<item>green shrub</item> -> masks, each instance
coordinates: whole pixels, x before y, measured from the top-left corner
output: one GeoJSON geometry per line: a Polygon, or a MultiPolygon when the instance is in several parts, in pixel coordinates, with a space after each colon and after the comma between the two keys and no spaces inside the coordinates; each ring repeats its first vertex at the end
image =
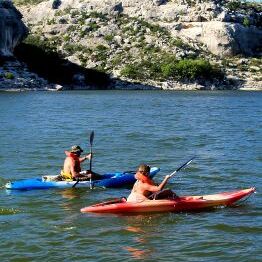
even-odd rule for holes
{"type": "Polygon", "coordinates": [[[90,13],[89,12],[89,17],[92,18],[98,18],[102,21],[107,21],[108,19],[103,13],[95,11],[94,11],[90,13]]]}
{"type": "Polygon", "coordinates": [[[241,1],[231,1],[233,2],[228,2],[226,5],[227,8],[232,11],[235,11],[241,7],[241,1]]]}
{"type": "Polygon", "coordinates": [[[16,5],[36,5],[42,2],[47,1],[45,0],[13,0],[13,3],[16,5]]]}
{"type": "Polygon", "coordinates": [[[127,65],[121,70],[120,74],[125,77],[132,79],[141,79],[145,78],[143,76],[143,71],[139,65],[135,64],[129,64],[131,65],[127,65]]]}
{"type": "Polygon", "coordinates": [[[121,65],[121,64],[123,60],[123,57],[122,59],[121,54],[120,56],[119,54],[115,56],[111,61],[111,65],[115,67],[121,65]]]}
{"type": "Polygon", "coordinates": [[[99,25],[95,22],[92,22],[87,25],[90,27],[90,31],[97,31],[95,30],[99,29],[99,25]]]}
{"type": "Polygon", "coordinates": [[[62,16],[63,15],[63,11],[61,10],[56,10],[55,14],[53,15],[56,16],[62,16]]]}
{"type": "Polygon", "coordinates": [[[66,53],[67,51],[68,56],[69,55],[75,54],[74,53],[76,50],[76,45],[74,44],[66,43],[65,45],[64,43],[63,49],[66,53]]]}
{"type": "Polygon", "coordinates": [[[79,36],[82,38],[86,36],[87,34],[87,33],[84,29],[82,32],[82,29],[79,33],[79,36]]]}
{"type": "Polygon", "coordinates": [[[258,66],[258,67],[262,65],[262,58],[252,58],[250,61],[250,66],[258,66]]]}
{"type": "Polygon", "coordinates": [[[161,72],[164,78],[168,78],[174,75],[175,67],[175,65],[173,64],[164,64],[162,65],[161,66],[161,72]]]}
{"type": "Polygon", "coordinates": [[[223,59],[221,64],[223,65],[221,66],[228,67],[230,63],[230,61],[224,58],[225,59],[223,59]]]}
{"type": "Polygon", "coordinates": [[[183,80],[189,80],[193,81],[199,79],[207,79],[218,78],[220,79],[224,76],[220,69],[213,66],[207,61],[202,59],[196,59],[170,60],[172,56],[170,56],[162,60],[158,61],[148,60],[144,60],[140,63],[133,64],[125,66],[121,71],[121,75],[133,79],[139,79],[141,80],[149,78],[156,80],[170,79],[183,80]]]}
{"type": "Polygon", "coordinates": [[[114,38],[114,35],[110,35],[112,34],[109,35],[105,35],[104,39],[109,42],[112,42],[114,38]]]}
{"type": "Polygon", "coordinates": [[[105,66],[107,64],[103,63],[102,64],[95,67],[96,71],[103,73],[106,73],[105,66]]]}
{"type": "Polygon", "coordinates": [[[53,19],[49,19],[47,20],[47,24],[50,25],[56,24],[56,22],[54,18],[53,19]]]}
{"type": "Polygon", "coordinates": [[[72,55],[77,52],[81,52],[83,50],[83,46],[79,44],[66,43],[65,45],[64,43],[63,49],[70,55],[72,55]]]}
{"type": "Polygon", "coordinates": [[[57,50],[57,45],[58,47],[61,43],[61,39],[58,37],[54,37],[49,39],[45,38],[42,39],[39,35],[29,35],[24,41],[25,44],[27,44],[35,46],[43,50],[45,50],[48,54],[48,52],[52,52],[57,50]]]}
{"type": "Polygon", "coordinates": [[[98,45],[98,47],[97,45],[95,49],[94,56],[96,61],[105,62],[108,56],[107,54],[108,48],[106,46],[102,45],[98,45]]]}
{"type": "Polygon", "coordinates": [[[176,62],[177,60],[176,56],[172,54],[166,53],[162,53],[161,55],[160,53],[159,61],[162,61],[160,62],[163,66],[163,64],[171,64],[176,62]]]}
{"type": "Polygon", "coordinates": [[[243,21],[243,26],[248,27],[250,26],[250,22],[248,18],[246,16],[243,21]]]}
{"type": "Polygon", "coordinates": [[[170,44],[182,49],[192,49],[192,48],[189,44],[185,43],[182,39],[178,38],[175,38],[170,40],[170,44]]]}
{"type": "Polygon", "coordinates": [[[88,58],[82,54],[79,54],[78,57],[79,61],[80,59],[81,65],[82,66],[84,66],[85,67],[88,60],[88,58]]]}
{"type": "Polygon", "coordinates": [[[9,80],[14,79],[14,77],[13,73],[9,72],[6,72],[4,75],[4,77],[7,79],[11,79],[9,80]]]}
{"type": "Polygon", "coordinates": [[[159,33],[167,35],[170,33],[165,28],[160,26],[156,24],[151,24],[143,20],[140,21],[140,22],[142,26],[147,27],[145,28],[149,28],[152,33],[159,33]]]}
{"type": "Polygon", "coordinates": [[[106,51],[108,48],[105,46],[101,44],[96,46],[96,50],[100,52],[106,51]]]}
{"type": "Polygon", "coordinates": [[[208,78],[212,70],[212,66],[211,65],[208,61],[200,59],[193,60],[191,59],[183,59],[185,60],[181,60],[175,65],[174,76],[175,77],[179,79],[189,79],[191,80],[199,78],[208,78]]]}
{"type": "Polygon", "coordinates": [[[63,39],[66,43],[67,42],[70,40],[70,36],[68,35],[64,35],[63,39]]]}

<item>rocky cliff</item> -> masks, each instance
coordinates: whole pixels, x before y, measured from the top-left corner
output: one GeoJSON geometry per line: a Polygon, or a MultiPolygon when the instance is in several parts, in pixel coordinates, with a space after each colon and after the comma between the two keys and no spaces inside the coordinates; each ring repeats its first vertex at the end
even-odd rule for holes
{"type": "Polygon", "coordinates": [[[1,0],[0,3],[0,90],[16,90],[29,89],[31,90],[48,89],[48,82],[44,79],[41,78],[36,74],[30,71],[24,63],[16,59],[13,53],[18,44],[22,42],[22,40],[26,38],[28,34],[28,29],[22,21],[22,15],[15,7],[11,1],[5,0],[1,0]]]}
{"type": "MultiPolygon", "coordinates": [[[[35,26],[43,23],[49,21],[49,25],[53,22],[62,28],[61,24],[74,23],[81,13],[96,12],[113,17],[121,14],[142,19],[160,24],[171,32],[173,36],[177,36],[187,39],[203,43],[213,53],[222,57],[240,54],[248,55],[252,55],[256,54],[256,48],[261,47],[262,37],[261,25],[262,27],[261,7],[257,10],[248,6],[235,6],[231,4],[237,1],[215,1],[197,0],[193,1],[185,0],[175,0],[171,1],[157,0],[145,0],[141,1],[135,0],[91,0],[87,1],[79,0],[61,0],[58,9],[53,9],[53,0],[43,2],[36,6],[24,9],[25,20],[27,23],[35,26]],[[70,21],[71,13],[78,13],[72,21],[70,21]]],[[[87,26],[89,21],[85,21],[87,26]]],[[[48,30],[47,25],[44,29],[48,30]]]]}
{"type": "MultiPolygon", "coordinates": [[[[36,45],[47,50],[55,51],[67,60],[85,68],[101,71],[110,75],[114,85],[118,88],[151,88],[174,89],[222,89],[246,87],[262,89],[261,56],[262,29],[261,31],[262,11],[261,4],[249,3],[232,0],[142,0],[51,0],[47,1],[37,0],[14,0],[19,10],[23,15],[25,24],[30,28],[31,33],[27,43],[36,45]]],[[[78,75],[79,80],[84,76],[78,75]]]]}
{"type": "Polygon", "coordinates": [[[6,1],[0,1],[0,56],[13,56],[13,52],[15,47],[27,36],[28,31],[26,27],[22,21],[22,16],[20,12],[13,6],[12,2],[6,1]]]}

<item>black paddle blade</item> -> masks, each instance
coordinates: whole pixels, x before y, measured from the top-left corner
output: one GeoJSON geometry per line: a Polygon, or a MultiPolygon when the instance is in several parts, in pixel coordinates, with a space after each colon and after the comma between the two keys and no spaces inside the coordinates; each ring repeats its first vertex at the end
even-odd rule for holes
{"type": "Polygon", "coordinates": [[[173,172],[170,176],[171,178],[173,176],[179,171],[183,168],[190,164],[195,157],[196,156],[193,157],[181,166],[173,172]]]}
{"type": "Polygon", "coordinates": [[[94,136],[94,131],[92,131],[90,135],[90,144],[92,147],[94,136]]]}
{"type": "Polygon", "coordinates": [[[195,157],[196,156],[193,157],[181,166],[175,171],[177,172],[183,168],[191,163],[195,157]]]}
{"type": "Polygon", "coordinates": [[[81,180],[77,179],[76,183],[73,184],[72,188],[76,188],[75,187],[79,182],[81,180]]]}

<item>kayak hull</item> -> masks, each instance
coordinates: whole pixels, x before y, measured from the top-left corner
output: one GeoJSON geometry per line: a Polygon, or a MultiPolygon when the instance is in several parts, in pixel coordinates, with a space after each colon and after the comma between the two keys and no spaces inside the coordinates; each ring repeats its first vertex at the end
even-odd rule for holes
{"type": "MultiPolygon", "coordinates": [[[[4,187],[9,190],[26,190],[39,189],[62,188],[71,188],[77,181],[49,181],[42,178],[33,178],[31,179],[26,179],[10,182],[9,181],[4,187]]],[[[124,172],[108,173],[103,175],[101,180],[92,180],[92,187],[116,188],[125,187],[132,185],[136,180],[134,176],[134,172],[128,171],[130,172],[124,172]]],[[[90,188],[90,181],[79,181],[75,188],[86,187],[90,188]]],[[[150,177],[152,178],[161,170],[157,167],[152,167],[150,171],[150,177]]]]}
{"type": "Polygon", "coordinates": [[[255,192],[255,188],[250,188],[248,189],[238,190],[230,192],[225,192],[217,194],[197,196],[183,196],[172,199],[149,200],[143,201],[138,203],[128,202],[124,198],[109,202],[105,202],[94,205],[87,207],[82,208],[80,211],[83,213],[91,212],[100,213],[140,213],[163,212],[178,212],[195,211],[222,206],[230,206],[234,204],[238,201],[250,195],[255,192]]]}

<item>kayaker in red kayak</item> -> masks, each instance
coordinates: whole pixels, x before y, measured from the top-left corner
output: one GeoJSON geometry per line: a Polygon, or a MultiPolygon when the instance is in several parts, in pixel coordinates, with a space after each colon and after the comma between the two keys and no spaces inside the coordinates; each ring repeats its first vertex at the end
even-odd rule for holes
{"type": "Polygon", "coordinates": [[[100,175],[89,170],[82,172],[81,171],[81,163],[82,163],[87,159],[91,159],[92,154],[90,153],[84,157],[80,157],[82,152],[83,152],[82,148],[80,146],[74,145],[71,149],[70,151],[65,151],[66,157],[64,163],[63,169],[60,174],[59,179],[64,180],[78,180],[76,179],[82,180],[86,180],[90,179],[90,177],[93,179],[99,179],[100,175]]]}
{"type": "MultiPolygon", "coordinates": [[[[164,180],[158,186],[154,184],[154,183],[149,177],[150,172],[150,168],[148,165],[142,164],[138,167],[137,173],[136,171],[135,177],[137,180],[134,185],[130,195],[128,196],[127,201],[128,202],[139,202],[150,199],[148,197],[152,195],[152,193],[155,193],[161,191],[164,187],[171,176],[169,175],[165,176],[164,180]]],[[[172,191],[168,190],[168,195],[175,195],[172,191]]],[[[168,197],[166,193],[165,195],[167,197],[168,197]]]]}

